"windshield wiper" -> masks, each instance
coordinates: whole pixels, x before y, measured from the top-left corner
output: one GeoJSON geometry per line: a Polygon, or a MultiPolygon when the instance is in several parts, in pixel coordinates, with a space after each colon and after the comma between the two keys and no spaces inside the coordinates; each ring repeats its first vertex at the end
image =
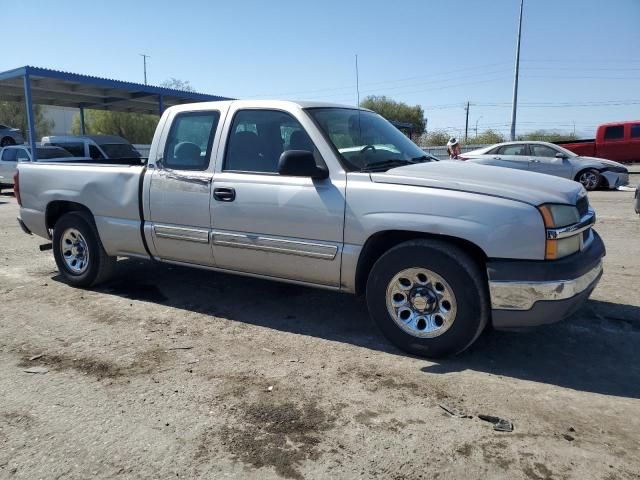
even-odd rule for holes
{"type": "Polygon", "coordinates": [[[420,156],[411,158],[412,163],[421,163],[427,161],[433,161],[432,157],[429,157],[431,156],[425,154],[420,156]]]}
{"type": "Polygon", "coordinates": [[[389,159],[371,164],[364,167],[359,171],[364,172],[373,172],[382,170],[382,171],[397,167],[402,166],[418,163],[412,160],[393,159],[389,159]]]}

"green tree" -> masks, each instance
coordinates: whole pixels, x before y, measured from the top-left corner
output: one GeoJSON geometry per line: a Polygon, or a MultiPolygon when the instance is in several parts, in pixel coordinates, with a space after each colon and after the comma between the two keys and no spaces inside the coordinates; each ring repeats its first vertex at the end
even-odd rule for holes
{"type": "MultiPolygon", "coordinates": [[[[4,124],[21,130],[27,141],[28,139],[28,130],[26,110],[24,102],[20,102],[0,101],[0,124],[4,124]]],[[[54,121],[45,119],[40,105],[33,105],[33,110],[35,129],[35,140],[38,141],[42,137],[50,134],[54,126],[54,121]]]]}
{"type": "MultiPolygon", "coordinates": [[[[134,144],[150,144],[159,119],[157,115],[134,113],[105,111],[101,110],[85,110],[85,130],[86,134],[105,135],[117,135],[122,137],[134,144]]],[[[74,116],[71,131],[76,135],[80,134],[80,120],[79,115],[74,116]]]]}
{"type": "Polygon", "coordinates": [[[491,129],[487,129],[475,137],[469,137],[465,143],[473,145],[476,144],[489,144],[500,143],[505,141],[505,137],[501,134],[491,129]]]}
{"type": "Polygon", "coordinates": [[[543,141],[549,142],[568,141],[576,140],[578,138],[575,134],[571,133],[562,133],[543,130],[538,130],[522,135],[518,136],[518,140],[543,141]]]}
{"type": "Polygon", "coordinates": [[[367,96],[359,105],[369,109],[379,114],[388,120],[411,123],[413,126],[414,134],[421,135],[425,129],[424,111],[420,105],[410,106],[403,102],[395,101],[385,96],[367,96]]]}
{"type": "Polygon", "coordinates": [[[443,130],[435,130],[421,136],[416,143],[422,146],[442,146],[446,145],[450,137],[449,133],[443,130]]]}
{"type": "Polygon", "coordinates": [[[174,89],[184,91],[191,92],[195,92],[195,89],[191,86],[190,82],[171,77],[160,84],[161,87],[174,89]]]}

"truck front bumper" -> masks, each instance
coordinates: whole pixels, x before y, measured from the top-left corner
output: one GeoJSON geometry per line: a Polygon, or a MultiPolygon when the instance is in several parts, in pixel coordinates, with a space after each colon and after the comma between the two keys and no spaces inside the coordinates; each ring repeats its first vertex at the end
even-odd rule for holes
{"type": "Polygon", "coordinates": [[[495,329],[514,329],[531,327],[558,322],[571,315],[584,304],[602,276],[602,257],[606,254],[604,245],[598,234],[592,230],[593,237],[587,247],[582,251],[556,261],[526,261],[496,260],[489,262],[487,268],[492,309],[492,321],[495,329]]]}

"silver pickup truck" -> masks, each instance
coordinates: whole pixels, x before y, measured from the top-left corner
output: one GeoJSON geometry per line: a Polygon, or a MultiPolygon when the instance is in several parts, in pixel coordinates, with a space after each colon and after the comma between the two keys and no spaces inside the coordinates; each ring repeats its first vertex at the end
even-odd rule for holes
{"type": "Polygon", "coordinates": [[[21,206],[19,221],[24,231],[52,240],[54,257],[61,273],[71,286],[90,287],[109,278],[118,257],[136,257],[365,295],[370,313],[384,334],[398,347],[414,354],[436,357],[460,352],[472,344],[489,323],[496,328],[513,329],[555,322],[569,315],[584,303],[602,275],[603,242],[592,228],[595,218],[583,187],[576,182],[534,173],[454,162],[435,162],[387,121],[371,111],[320,103],[275,101],[229,101],[173,106],[161,118],[145,165],[83,164],[21,164],[16,175],[16,195],[21,206]]]}

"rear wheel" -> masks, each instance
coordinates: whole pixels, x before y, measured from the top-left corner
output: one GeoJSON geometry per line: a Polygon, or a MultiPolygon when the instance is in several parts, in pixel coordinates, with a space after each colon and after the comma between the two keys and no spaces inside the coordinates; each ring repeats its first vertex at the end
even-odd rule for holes
{"type": "Polygon", "coordinates": [[[90,215],[83,212],[71,212],[62,216],[55,224],[53,234],[53,249],[55,261],[60,272],[69,284],[79,287],[89,287],[107,280],[114,268],[116,259],[107,255],[100,241],[96,228],[90,215]]]}
{"type": "Polygon", "coordinates": [[[581,172],[576,176],[576,180],[584,186],[586,190],[591,191],[595,190],[602,184],[603,178],[601,174],[597,170],[593,169],[589,169],[581,172]]]}
{"type": "Polygon", "coordinates": [[[0,147],[15,145],[15,141],[13,138],[9,137],[5,137],[0,140],[0,147]]]}
{"type": "Polygon", "coordinates": [[[416,240],[403,243],[384,253],[375,264],[369,276],[366,295],[370,314],[387,338],[404,351],[421,356],[438,357],[459,353],[471,345],[485,328],[489,315],[489,304],[486,282],[477,263],[461,249],[441,241],[431,240],[416,240]]]}

